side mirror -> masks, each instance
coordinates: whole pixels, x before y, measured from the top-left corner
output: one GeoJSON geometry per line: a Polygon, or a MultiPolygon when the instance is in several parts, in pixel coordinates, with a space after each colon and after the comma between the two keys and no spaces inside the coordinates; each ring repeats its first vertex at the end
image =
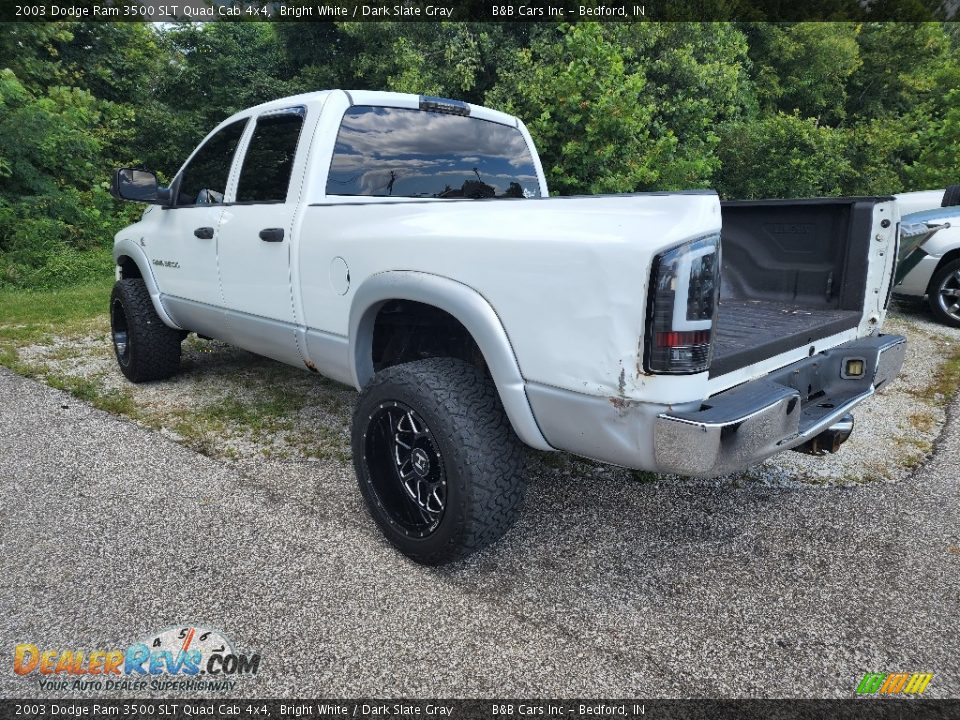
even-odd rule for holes
{"type": "Polygon", "coordinates": [[[114,173],[113,181],[111,187],[111,194],[118,199],[128,201],[162,205],[169,205],[171,197],[170,189],[158,185],[156,176],[153,172],[141,169],[121,168],[114,173]]]}

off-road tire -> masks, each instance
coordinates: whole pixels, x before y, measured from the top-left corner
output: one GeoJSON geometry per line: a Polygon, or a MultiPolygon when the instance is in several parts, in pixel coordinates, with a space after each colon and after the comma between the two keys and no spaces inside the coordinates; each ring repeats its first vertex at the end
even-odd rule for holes
{"type": "Polygon", "coordinates": [[[352,445],[354,464],[359,487],[371,515],[388,540],[401,552],[421,564],[438,565],[458,560],[498,540],[509,530],[518,515],[525,488],[523,469],[525,453],[507,418],[493,382],[477,368],[459,359],[432,358],[391,367],[379,372],[361,392],[352,419],[352,445]],[[428,432],[422,434],[440,465],[437,472],[445,472],[445,505],[434,529],[413,532],[399,524],[377,484],[393,480],[401,489],[400,470],[366,455],[373,446],[374,424],[378,415],[399,407],[401,412],[413,411],[419,423],[425,423],[428,432]],[[417,532],[429,533],[418,537],[417,532]]]}
{"type": "Polygon", "coordinates": [[[941,207],[950,207],[960,205],[960,185],[955,184],[947,186],[944,192],[941,207]]]}
{"type": "MultiPolygon", "coordinates": [[[[949,284],[951,290],[960,287],[960,281],[951,280],[960,270],[960,259],[956,259],[940,267],[934,274],[928,287],[928,301],[931,311],[938,321],[952,327],[960,327],[960,318],[950,314],[941,304],[941,292],[945,283],[949,284]]],[[[956,301],[960,303],[960,297],[956,297],[956,301]]]]}
{"type": "Polygon", "coordinates": [[[138,383],[169,378],[179,370],[183,332],[166,326],[157,315],[148,291],[142,279],[124,279],[116,282],[112,291],[110,307],[111,330],[116,358],[121,371],[131,382],[138,383]],[[118,344],[118,333],[125,331],[126,345],[118,344]]]}

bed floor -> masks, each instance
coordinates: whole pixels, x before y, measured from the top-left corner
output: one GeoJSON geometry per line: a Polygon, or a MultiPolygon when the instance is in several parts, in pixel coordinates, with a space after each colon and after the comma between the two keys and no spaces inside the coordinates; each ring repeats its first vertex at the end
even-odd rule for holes
{"type": "Polygon", "coordinates": [[[807,308],[779,302],[723,299],[720,303],[716,327],[714,354],[710,375],[719,376],[806,344],[815,344],[815,341],[855,327],[859,324],[861,313],[854,311],[807,308]]]}

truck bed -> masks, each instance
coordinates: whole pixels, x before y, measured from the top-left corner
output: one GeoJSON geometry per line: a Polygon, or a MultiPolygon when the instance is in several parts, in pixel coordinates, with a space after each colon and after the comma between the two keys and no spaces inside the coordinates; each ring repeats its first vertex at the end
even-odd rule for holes
{"type": "Polygon", "coordinates": [[[711,376],[719,376],[804,345],[813,344],[818,340],[857,326],[861,313],[857,311],[808,308],[785,302],[762,300],[729,300],[721,300],[717,320],[713,362],[711,366],[711,376]]]}
{"type": "Polygon", "coordinates": [[[783,200],[731,201],[720,203],[723,218],[720,299],[716,320],[713,359],[710,370],[711,377],[721,376],[856,327],[863,317],[874,205],[892,199],[884,196],[859,198],[826,198],[783,200]]]}

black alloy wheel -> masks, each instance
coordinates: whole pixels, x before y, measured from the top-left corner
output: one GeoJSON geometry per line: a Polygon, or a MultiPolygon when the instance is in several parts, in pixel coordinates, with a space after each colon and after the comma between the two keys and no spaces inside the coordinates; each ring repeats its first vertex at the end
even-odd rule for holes
{"type": "Polygon", "coordinates": [[[368,482],[390,522],[409,537],[424,538],[434,532],[442,519],[446,508],[447,488],[446,474],[440,449],[425,421],[415,410],[401,402],[391,401],[380,404],[369,418],[363,439],[364,459],[368,468],[368,482]]]}
{"type": "Polygon", "coordinates": [[[129,366],[130,360],[129,331],[127,317],[120,298],[115,297],[112,301],[111,306],[111,335],[118,363],[123,367],[129,366]]]}

